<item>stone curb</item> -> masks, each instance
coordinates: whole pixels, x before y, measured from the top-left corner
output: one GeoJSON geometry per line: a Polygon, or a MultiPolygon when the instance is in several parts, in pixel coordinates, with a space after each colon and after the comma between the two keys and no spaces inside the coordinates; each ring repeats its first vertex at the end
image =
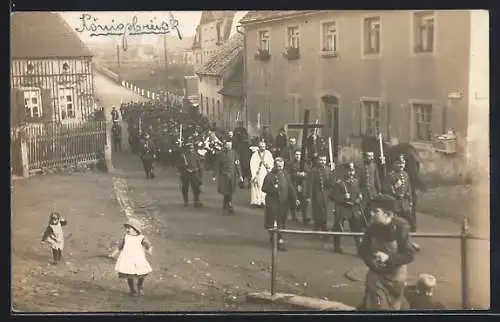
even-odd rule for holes
{"type": "Polygon", "coordinates": [[[247,301],[268,302],[294,306],[295,307],[312,310],[329,311],[352,311],[356,309],[355,307],[349,306],[343,303],[334,301],[328,301],[320,299],[308,297],[300,296],[288,293],[276,293],[274,296],[269,293],[271,292],[255,292],[247,294],[247,301]]]}

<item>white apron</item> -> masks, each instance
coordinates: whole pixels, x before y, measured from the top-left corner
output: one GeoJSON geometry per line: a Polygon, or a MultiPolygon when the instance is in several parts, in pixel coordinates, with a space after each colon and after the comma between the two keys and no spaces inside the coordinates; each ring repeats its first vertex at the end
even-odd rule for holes
{"type": "Polygon", "coordinates": [[[119,255],[115,266],[115,270],[120,273],[124,274],[139,275],[144,275],[148,274],[152,272],[152,268],[147,260],[145,250],[142,244],[144,237],[143,235],[134,236],[126,234],[124,238],[124,245],[119,255]]]}
{"type": "Polygon", "coordinates": [[[251,183],[251,205],[265,205],[265,198],[266,194],[261,190],[265,178],[268,172],[272,170],[274,164],[274,160],[272,154],[267,150],[262,152],[257,151],[253,153],[250,162],[250,167],[252,179],[256,177],[257,179],[257,183],[251,183]],[[266,164],[269,168],[269,170],[266,169],[266,164]]]}

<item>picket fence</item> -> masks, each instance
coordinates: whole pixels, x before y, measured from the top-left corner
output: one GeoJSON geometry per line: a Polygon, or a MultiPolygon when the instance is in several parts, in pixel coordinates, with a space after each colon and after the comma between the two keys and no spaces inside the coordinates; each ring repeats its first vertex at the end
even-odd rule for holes
{"type": "Polygon", "coordinates": [[[104,158],[104,151],[107,137],[106,133],[108,125],[103,121],[90,120],[86,121],[67,123],[55,122],[31,124],[11,129],[11,158],[12,170],[14,174],[25,175],[26,169],[31,173],[48,168],[68,167],[81,163],[89,163],[96,162],[104,158]]]}

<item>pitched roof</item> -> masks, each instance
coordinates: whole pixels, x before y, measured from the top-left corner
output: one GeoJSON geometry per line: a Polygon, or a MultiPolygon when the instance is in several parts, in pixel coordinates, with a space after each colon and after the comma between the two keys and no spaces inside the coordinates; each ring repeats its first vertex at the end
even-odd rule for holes
{"type": "Polygon", "coordinates": [[[62,57],[73,57],[92,56],[90,51],[80,39],[76,33],[58,13],[48,12],[16,12],[11,15],[11,54],[12,58],[36,58],[41,57],[45,58],[62,57]]]}
{"type": "Polygon", "coordinates": [[[195,73],[201,75],[221,76],[224,71],[235,62],[236,59],[241,59],[243,51],[243,35],[237,33],[231,37],[227,43],[218,48],[217,52],[195,73]]]}
{"type": "Polygon", "coordinates": [[[222,37],[222,41],[226,41],[230,38],[234,18],[237,11],[202,11],[200,21],[196,29],[196,34],[193,40],[192,48],[196,48],[201,46],[201,26],[215,21],[218,21],[222,23],[221,28],[222,37]]]}
{"type": "Polygon", "coordinates": [[[224,81],[223,88],[217,93],[227,96],[239,98],[243,97],[244,90],[243,89],[243,69],[241,68],[237,68],[234,72],[228,79],[224,81]]]}
{"type": "Polygon", "coordinates": [[[310,13],[314,13],[315,10],[287,10],[283,11],[275,10],[274,11],[270,10],[258,10],[254,11],[249,11],[247,15],[240,20],[240,24],[246,24],[264,21],[271,19],[282,18],[286,18],[291,16],[295,16],[310,13]]]}

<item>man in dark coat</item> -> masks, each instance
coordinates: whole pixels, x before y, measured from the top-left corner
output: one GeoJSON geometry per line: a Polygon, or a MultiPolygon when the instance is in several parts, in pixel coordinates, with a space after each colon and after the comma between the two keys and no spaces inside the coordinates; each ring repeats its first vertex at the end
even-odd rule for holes
{"type": "Polygon", "coordinates": [[[329,194],[334,182],[333,173],[327,165],[327,156],[320,156],[315,167],[310,170],[307,175],[306,190],[305,194],[307,200],[312,206],[312,215],[314,223],[314,230],[321,231],[327,231],[327,218],[329,202],[329,194]]]}
{"type": "Polygon", "coordinates": [[[280,150],[280,156],[284,159],[285,163],[286,164],[287,164],[293,160],[294,160],[295,156],[295,152],[296,150],[300,150],[300,146],[297,146],[296,139],[295,137],[290,137],[287,144],[284,148],[280,150]]]}
{"type": "Polygon", "coordinates": [[[115,106],[112,106],[111,116],[111,120],[114,122],[118,122],[119,120],[119,112],[117,111],[115,106]]]}
{"type": "Polygon", "coordinates": [[[113,147],[115,152],[121,152],[122,148],[122,130],[120,124],[117,122],[113,122],[113,125],[111,130],[112,132],[113,147]]]}
{"type": "Polygon", "coordinates": [[[322,145],[320,137],[314,132],[306,139],[306,159],[311,165],[315,164],[318,157],[321,153],[321,147],[322,145]]]}
{"type": "Polygon", "coordinates": [[[234,136],[233,147],[235,150],[239,150],[239,145],[246,140],[248,141],[249,140],[249,136],[247,131],[245,127],[244,128],[243,123],[242,121],[238,121],[238,125],[234,130],[233,132],[234,136]]]}
{"type": "Polygon", "coordinates": [[[374,160],[374,152],[369,151],[364,153],[364,164],[361,169],[359,176],[361,189],[363,198],[363,207],[365,211],[365,215],[369,213],[369,202],[376,196],[381,193],[382,188],[380,180],[379,170],[374,160]]]}
{"type": "Polygon", "coordinates": [[[302,154],[300,150],[297,149],[294,154],[294,158],[287,163],[285,160],[285,166],[293,183],[297,193],[297,198],[300,202],[300,206],[298,207],[294,204],[291,204],[290,207],[291,217],[293,221],[297,221],[297,214],[296,216],[297,207],[301,212],[302,218],[302,222],[304,225],[308,225],[310,221],[307,213],[308,203],[305,192],[306,188],[306,174],[309,170],[307,168],[301,171],[300,166],[300,162],[302,154]]]}
{"type": "Polygon", "coordinates": [[[191,141],[186,144],[187,151],[185,151],[181,154],[179,166],[179,170],[181,181],[182,187],[181,185],[182,194],[184,202],[184,207],[188,207],[189,199],[189,188],[190,186],[193,194],[195,208],[200,208],[202,205],[199,199],[200,187],[202,183],[203,173],[203,169],[201,161],[198,155],[195,150],[194,145],[191,141]]]}
{"type": "MultiPolygon", "coordinates": [[[[355,175],[355,168],[353,163],[350,162],[345,165],[345,177],[337,179],[331,193],[331,198],[335,203],[335,218],[333,230],[339,232],[344,231],[344,222],[347,220],[349,227],[352,232],[362,232],[366,224],[366,219],[364,216],[362,206],[361,208],[362,196],[358,180],[355,175]]],[[[343,253],[340,236],[334,236],[333,240],[334,244],[334,251],[338,253],[343,253]]],[[[355,237],[356,246],[359,247],[361,238],[355,237]]]]}
{"type": "Polygon", "coordinates": [[[155,178],[153,166],[153,162],[156,157],[156,150],[154,144],[151,139],[148,133],[144,134],[144,139],[141,152],[141,158],[146,175],[146,179],[151,179],[155,178]]]}
{"type": "Polygon", "coordinates": [[[281,156],[281,151],[283,151],[286,147],[288,142],[287,141],[287,136],[286,132],[284,128],[280,128],[279,132],[275,139],[275,145],[273,151],[273,155],[274,157],[279,156],[281,156]]]}
{"type": "Polygon", "coordinates": [[[406,171],[404,170],[405,164],[404,156],[402,156],[396,160],[394,164],[394,169],[387,175],[386,189],[386,193],[392,196],[397,200],[395,209],[396,215],[405,219],[409,222],[412,232],[416,231],[416,218],[412,216],[411,208],[413,207],[412,196],[412,190],[410,180],[406,171]]]}
{"type": "Polygon", "coordinates": [[[261,138],[266,144],[267,149],[271,152],[274,146],[274,139],[269,129],[269,126],[265,125],[264,127],[263,125],[263,129],[260,140],[261,138]]]}
{"type": "Polygon", "coordinates": [[[240,165],[239,157],[236,151],[232,149],[232,141],[226,141],[224,144],[224,149],[216,156],[216,160],[214,165],[213,180],[217,180],[217,191],[224,196],[223,203],[223,209],[227,210],[228,214],[234,214],[234,208],[232,202],[232,197],[236,189],[238,182],[243,181],[240,165]]]}
{"type": "MultiPolygon", "coordinates": [[[[300,203],[297,199],[297,195],[292,181],[284,169],[284,162],[283,158],[279,157],[274,159],[275,165],[271,172],[268,173],[264,179],[262,190],[266,194],[265,201],[265,228],[268,229],[273,228],[275,220],[279,229],[286,229],[286,217],[291,204],[300,205],[300,203]]],[[[278,250],[282,251],[286,251],[282,237],[280,233],[278,236],[278,250]]]]}

